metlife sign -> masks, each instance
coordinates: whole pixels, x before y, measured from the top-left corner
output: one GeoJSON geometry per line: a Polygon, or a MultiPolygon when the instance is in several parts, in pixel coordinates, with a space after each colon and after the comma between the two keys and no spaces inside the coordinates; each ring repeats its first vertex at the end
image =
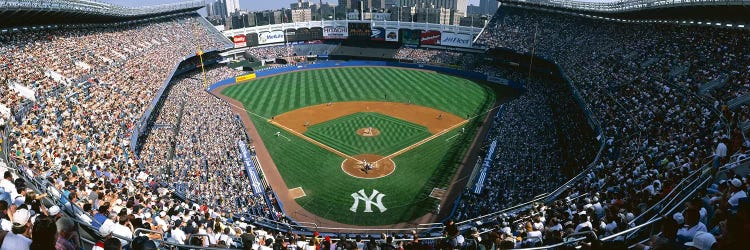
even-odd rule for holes
{"type": "Polygon", "coordinates": [[[260,33],[258,38],[259,42],[259,44],[263,44],[280,43],[284,42],[285,38],[284,32],[282,31],[273,31],[269,32],[264,32],[260,33]]]}
{"type": "Polygon", "coordinates": [[[472,47],[472,41],[473,39],[472,35],[466,34],[446,33],[442,33],[442,37],[441,40],[440,45],[444,46],[465,47],[467,48],[472,47]]]}

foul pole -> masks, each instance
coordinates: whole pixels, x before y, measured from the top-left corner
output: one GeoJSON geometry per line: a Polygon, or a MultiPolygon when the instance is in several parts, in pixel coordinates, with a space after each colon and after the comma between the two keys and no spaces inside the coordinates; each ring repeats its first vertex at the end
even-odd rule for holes
{"type": "Polygon", "coordinates": [[[208,87],[207,79],[206,75],[203,61],[202,56],[203,52],[200,46],[200,42],[198,42],[198,37],[199,39],[198,32],[198,28],[197,23],[194,23],[194,34],[196,38],[196,42],[197,50],[196,54],[197,54],[200,60],[200,66],[202,71],[203,81],[204,88],[207,89],[208,87]]]}

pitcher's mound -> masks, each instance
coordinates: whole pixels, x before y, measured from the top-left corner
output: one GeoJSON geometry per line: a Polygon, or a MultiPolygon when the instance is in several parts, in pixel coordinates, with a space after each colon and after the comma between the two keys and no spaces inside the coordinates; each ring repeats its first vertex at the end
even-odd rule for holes
{"type": "Polygon", "coordinates": [[[352,159],[347,159],[342,162],[342,170],[348,174],[354,177],[366,179],[375,179],[387,176],[395,170],[395,163],[389,158],[384,158],[382,156],[371,154],[364,154],[353,156],[356,160],[352,159]]]}
{"type": "Polygon", "coordinates": [[[368,127],[366,128],[361,128],[356,131],[357,134],[361,136],[370,137],[376,136],[380,134],[380,131],[377,129],[372,127],[368,127]]]}

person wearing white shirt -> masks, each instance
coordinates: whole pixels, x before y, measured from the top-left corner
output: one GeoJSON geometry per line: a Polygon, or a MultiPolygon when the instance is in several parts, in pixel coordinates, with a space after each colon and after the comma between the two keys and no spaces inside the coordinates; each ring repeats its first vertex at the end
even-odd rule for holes
{"type": "MultiPolygon", "coordinates": [[[[211,227],[207,227],[206,229],[208,237],[208,245],[216,245],[217,243],[217,239],[216,235],[211,227]]],[[[205,242],[204,244],[206,244],[205,242]]]]}
{"type": "Polygon", "coordinates": [[[725,143],[724,144],[724,139],[722,138],[717,146],[715,150],[714,159],[714,166],[715,168],[719,168],[723,160],[726,158],[727,154],[727,147],[725,143]]]}
{"type": "Polygon", "coordinates": [[[686,242],[690,241],[697,232],[706,232],[707,228],[704,223],[699,222],[700,217],[699,212],[695,209],[688,209],[683,213],[685,223],[682,228],[678,229],[677,236],[677,240],[680,242],[686,242]]]}
{"type": "Polygon", "coordinates": [[[229,236],[230,232],[230,228],[226,227],[228,228],[224,228],[223,233],[221,232],[217,233],[216,237],[217,239],[217,243],[223,241],[227,246],[231,246],[233,243],[232,239],[229,236]]]}
{"type": "Polygon", "coordinates": [[[747,197],[747,194],[744,189],[744,186],[741,180],[735,178],[733,179],[732,179],[730,183],[731,189],[731,195],[728,201],[729,204],[732,208],[734,211],[739,205],[739,199],[747,197]]]}
{"type": "Polygon", "coordinates": [[[30,212],[26,209],[17,209],[13,214],[13,224],[12,231],[7,233],[4,239],[2,246],[0,246],[0,250],[9,250],[28,249],[32,241],[30,238],[32,225],[30,221],[30,212]]]}
{"type": "Polygon", "coordinates": [[[19,195],[16,188],[14,182],[13,184],[13,179],[12,174],[9,170],[4,173],[4,179],[0,180],[0,185],[4,190],[10,194],[11,198],[15,198],[19,195]]]}
{"type": "Polygon", "coordinates": [[[112,226],[112,230],[111,231],[113,235],[117,235],[119,240],[121,241],[122,246],[124,246],[128,244],[128,243],[132,238],[133,233],[130,228],[128,219],[126,216],[122,216],[124,217],[119,218],[119,222],[112,226]]]}
{"type": "MultiPolygon", "coordinates": [[[[208,234],[208,233],[203,224],[199,224],[198,227],[198,234],[208,234]]],[[[210,239],[208,237],[204,236],[202,238],[202,246],[204,247],[208,247],[210,239]]]]}
{"type": "Polygon", "coordinates": [[[183,225],[182,224],[179,220],[174,226],[172,230],[171,231],[171,238],[175,243],[180,244],[185,244],[186,236],[185,232],[179,228],[183,225]]]}

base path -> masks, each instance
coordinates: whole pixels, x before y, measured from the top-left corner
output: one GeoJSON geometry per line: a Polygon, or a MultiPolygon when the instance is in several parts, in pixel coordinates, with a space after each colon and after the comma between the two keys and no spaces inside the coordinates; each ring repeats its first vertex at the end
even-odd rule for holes
{"type": "Polygon", "coordinates": [[[411,104],[395,102],[363,101],[354,101],[350,102],[339,102],[309,106],[286,112],[274,117],[273,121],[297,132],[303,134],[307,131],[307,127],[360,112],[374,112],[393,117],[412,123],[426,127],[430,133],[435,134],[452,127],[457,124],[465,121],[465,119],[443,111],[427,107],[411,104]]]}

